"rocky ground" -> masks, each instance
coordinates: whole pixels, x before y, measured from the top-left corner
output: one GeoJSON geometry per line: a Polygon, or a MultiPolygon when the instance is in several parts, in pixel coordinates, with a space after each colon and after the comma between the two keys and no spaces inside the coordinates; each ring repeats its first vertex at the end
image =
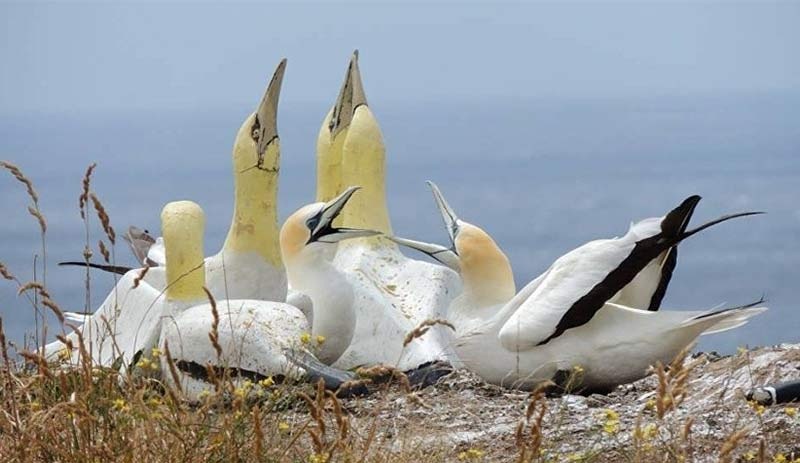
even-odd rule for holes
{"type": "MultiPolygon", "coordinates": [[[[746,400],[745,394],[755,386],[800,379],[800,348],[799,344],[755,349],[724,357],[714,354],[696,354],[686,359],[682,367],[665,375],[664,385],[660,394],[657,374],[620,388],[608,395],[565,395],[543,398],[531,408],[531,419],[525,420],[531,399],[531,393],[511,391],[486,384],[467,371],[457,371],[425,390],[409,394],[396,387],[363,398],[343,400],[343,404],[349,415],[354,432],[375,432],[374,444],[380,452],[406,454],[410,451],[449,461],[517,461],[524,447],[529,458],[535,450],[537,461],[766,461],[784,462],[800,461],[800,414],[795,403],[762,407],[746,400]],[[680,370],[693,364],[681,385],[680,370]],[[659,399],[667,411],[659,418],[659,399]],[[680,404],[670,411],[669,401],[680,404]],[[544,408],[540,426],[535,422],[544,408]]],[[[286,420],[302,420],[301,416],[286,412],[286,420]]]]}

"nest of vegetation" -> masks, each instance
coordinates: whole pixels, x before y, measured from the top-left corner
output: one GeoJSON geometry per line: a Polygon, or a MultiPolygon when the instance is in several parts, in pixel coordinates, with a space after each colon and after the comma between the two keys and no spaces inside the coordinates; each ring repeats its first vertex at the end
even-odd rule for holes
{"type": "Polygon", "coordinates": [[[193,404],[158,378],[157,357],[167,354],[157,350],[140,360],[132,373],[124,376],[112,369],[77,364],[68,369],[26,353],[26,367],[14,365],[5,348],[0,375],[0,453],[5,461],[21,462],[48,461],[70,462],[103,461],[172,462],[200,461],[375,462],[499,461],[522,462],[662,462],[719,461],[787,462],[800,461],[800,414],[794,404],[765,407],[748,402],[744,394],[754,386],[800,377],[800,344],[741,351],[733,356],[702,354],[680,358],[668,366],[655,366],[653,375],[604,395],[583,396],[566,394],[548,396],[544,391],[520,392],[489,385],[467,371],[457,370],[425,390],[410,390],[403,375],[388,367],[363,372],[373,391],[369,396],[344,399],[311,384],[277,384],[269,378],[256,384],[225,375],[215,378],[215,390],[193,404]]]}

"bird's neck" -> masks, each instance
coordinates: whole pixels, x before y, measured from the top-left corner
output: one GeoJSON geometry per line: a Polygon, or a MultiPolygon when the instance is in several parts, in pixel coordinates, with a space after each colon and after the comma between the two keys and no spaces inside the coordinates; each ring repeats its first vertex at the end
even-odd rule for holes
{"type": "Polygon", "coordinates": [[[279,141],[276,140],[268,146],[263,158],[265,162],[260,166],[251,161],[246,163],[239,160],[235,147],[234,158],[235,198],[233,220],[223,247],[224,252],[256,253],[276,268],[282,267],[279,243],[279,232],[277,216],[277,202],[279,163],[279,141]]]}
{"type": "Polygon", "coordinates": [[[485,256],[474,260],[462,255],[461,263],[462,293],[454,299],[449,310],[449,318],[455,323],[457,331],[464,331],[472,324],[483,324],[497,315],[499,309],[514,297],[516,290],[510,265],[504,255],[498,253],[496,259],[490,259],[485,256]]]}
{"type": "Polygon", "coordinates": [[[381,132],[376,120],[367,105],[361,105],[356,110],[350,125],[342,149],[342,162],[341,179],[342,187],[355,186],[363,187],[358,194],[353,196],[342,213],[344,225],[348,227],[372,229],[388,234],[392,233],[385,195],[385,149],[381,132]]]}
{"type": "Polygon", "coordinates": [[[333,111],[331,110],[324,120],[317,139],[317,187],[316,202],[327,202],[339,195],[343,190],[341,174],[342,166],[342,148],[347,133],[347,129],[342,130],[333,138],[329,126],[333,111]]]}
{"type": "Polygon", "coordinates": [[[316,350],[318,358],[324,362],[331,363],[338,359],[350,344],[355,326],[356,316],[353,306],[353,290],[345,276],[327,260],[318,256],[298,256],[287,262],[287,270],[291,286],[295,289],[308,295],[313,300],[313,317],[312,334],[315,340],[317,336],[324,336],[324,341],[316,350]]]}

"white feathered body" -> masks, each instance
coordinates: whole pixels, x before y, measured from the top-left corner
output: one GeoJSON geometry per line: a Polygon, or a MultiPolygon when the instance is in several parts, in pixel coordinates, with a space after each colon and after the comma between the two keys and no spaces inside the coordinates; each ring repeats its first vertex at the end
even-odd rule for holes
{"type": "MultiPolygon", "coordinates": [[[[303,372],[291,366],[284,354],[284,349],[299,348],[302,334],[311,332],[310,326],[302,312],[295,307],[284,303],[248,300],[222,300],[217,303],[219,318],[217,329],[218,341],[224,355],[220,360],[209,338],[213,326],[214,319],[210,303],[203,303],[189,308],[164,323],[160,343],[162,349],[167,342],[173,359],[179,366],[179,376],[184,390],[191,399],[196,399],[201,392],[214,386],[205,379],[194,376],[184,367],[190,363],[203,368],[208,364],[218,367],[228,367],[255,373],[264,377],[274,376],[297,377],[303,372]]],[[[162,371],[169,372],[166,359],[162,359],[162,371]]],[[[172,382],[171,376],[167,375],[166,380],[172,382]]]]}
{"type": "MultiPolygon", "coordinates": [[[[134,289],[134,281],[140,274],[140,269],[130,271],[123,275],[98,309],[89,316],[85,317],[85,322],[78,328],[83,337],[86,350],[91,353],[93,361],[98,365],[110,366],[122,355],[124,365],[129,365],[138,351],[156,346],[160,330],[162,317],[168,309],[165,296],[162,292],[166,285],[164,267],[150,269],[134,289]]],[[[66,346],[60,341],[55,341],[45,345],[45,356],[49,359],[55,359],[57,355],[66,346]]],[[[66,336],[73,344],[73,350],[70,357],[73,362],[79,359],[77,332],[72,332],[66,336]]]]}
{"type": "Polygon", "coordinates": [[[485,323],[460,332],[454,344],[457,353],[468,368],[490,383],[527,390],[544,381],[552,379],[559,370],[572,371],[577,365],[583,369],[580,375],[581,385],[590,389],[606,390],[647,376],[648,368],[658,362],[667,363],[703,333],[730,329],[745,323],[748,318],[767,309],[763,308],[737,309],[697,319],[706,312],[688,311],[661,311],[655,312],[629,308],[613,304],[606,304],[589,323],[569,330],[545,344],[516,352],[505,349],[498,341],[499,324],[485,323]]]}
{"type": "Polygon", "coordinates": [[[346,275],[354,290],[356,317],[356,325],[352,345],[333,366],[346,369],[361,365],[388,364],[403,369],[410,369],[433,360],[455,360],[449,347],[454,335],[447,327],[436,326],[404,348],[403,343],[406,335],[426,319],[446,318],[449,303],[460,292],[461,282],[457,274],[451,270],[441,266],[407,258],[392,244],[383,239],[372,239],[341,242],[334,263],[346,275]]]}

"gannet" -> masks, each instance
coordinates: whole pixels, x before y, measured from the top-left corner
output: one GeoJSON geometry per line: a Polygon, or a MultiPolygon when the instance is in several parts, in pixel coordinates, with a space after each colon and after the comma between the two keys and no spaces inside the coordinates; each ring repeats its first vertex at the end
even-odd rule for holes
{"type": "Polygon", "coordinates": [[[431,185],[451,240],[450,248],[396,237],[397,242],[421,251],[460,272],[465,290],[451,304],[448,317],[456,329],[455,350],[465,365],[488,382],[509,386],[527,388],[576,367],[582,367],[581,386],[587,390],[605,390],[644,377],[649,366],[657,361],[668,362],[702,334],[735,328],[767,308],[750,306],[708,311],[651,311],[649,302],[658,291],[660,280],[651,275],[641,276],[642,272],[658,273],[649,264],[665,257],[664,253],[690,236],[722,221],[753,214],[745,213],[725,216],[686,232],[687,222],[700,198],[693,195],[666,216],[634,223],[624,237],[592,241],[558,258],[548,270],[516,294],[511,266],[506,256],[488,234],[479,227],[459,219],[436,187],[431,185]],[[642,310],[628,304],[647,300],[642,310]]]}
{"type": "MultiPolygon", "coordinates": [[[[287,279],[281,258],[278,240],[277,197],[280,156],[280,142],[277,130],[277,109],[286,63],[284,58],[279,64],[256,111],[248,116],[238,130],[232,152],[235,195],[233,219],[222,249],[216,254],[206,259],[206,284],[215,298],[237,298],[285,301],[287,296],[287,279]]],[[[126,237],[140,265],[164,266],[164,249],[163,238],[153,239],[134,226],[126,237]]],[[[93,268],[124,274],[131,270],[129,267],[89,264],[93,268]]],[[[83,262],[63,262],[62,265],[87,265],[83,262]]]]}
{"type": "MultiPolygon", "coordinates": [[[[287,280],[281,259],[278,238],[277,211],[277,190],[280,150],[277,129],[277,106],[286,64],[285,58],[279,64],[256,111],[247,117],[237,133],[233,149],[233,161],[235,192],[234,212],[231,226],[224,244],[219,253],[206,259],[205,266],[207,286],[215,298],[245,298],[285,301],[287,294],[287,280]]],[[[143,320],[156,312],[150,306],[165,286],[164,274],[165,246],[163,238],[154,239],[132,226],[128,233],[134,254],[142,265],[152,266],[145,275],[144,283],[148,283],[148,289],[133,288],[133,284],[142,270],[96,264],[90,266],[123,275],[100,307],[90,315],[68,313],[70,321],[84,322],[84,326],[80,328],[87,339],[99,344],[91,348],[95,362],[108,367],[122,353],[126,361],[132,359],[142,341],[143,320]],[[113,331],[119,348],[112,351],[107,337],[113,331]],[[120,342],[123,338],[132,342],[120,342]]],[[[60,341],[55,341],[44,348],[49,356],[65,347],[60,341]]],[[[70,264],[85,265],[82,261],[70,264]]]]}
{"type": "MultiPolygon", "coordinates": [[[[223,353],[221,359],[209,339],[214,323],[212,305],[203,289],[202,272],[198,272],[199,277],[183,285],[180,300],[191,307],[176,311],[164,324],[160,342],[164,350],[168,346],[179,371],[181,385],[190,398],[195,398],[208,387],[207,366],[213,368],[230,367],[237,376],[255,380],[270,377],[296,377],[302,374],[287,358],[287,350],[304,348],[301,341],[305,337],[314,346],[313,353],[320,362],[329,363],[335,362],[350,344],[355,324],[352,289],[344,277],[331,263],[337,242],[351,238],[375,235],[374,231],[334,227],[333,222],[358,188],[352,187],[327,203],[315,203],[302,207],[287,219],[280,232],[281,253],[297,289],[310,296],[314,305],[313,323],[309,322],[300,309],[282,302],[236,299],[214,301],[218,314],[217,341],[223,353]]],[[[187,206],[179,203],[162,214],[167,255],[167,268],[170,275],[181,275],[198,265],[202,268],[203,262],[201,255],[179,261],[174,266],[170,248],[172,240],[192,241],[192,246],[202,249],[203,212],[197,205],[187,206]]]]}
{"type": "MultiPolygon", "coordinates": [[[[408,369],[433,360],[451,359],[446,347],[451,333],[438,326],[403,349],[405,335],[426,319],[443,317],[450,300],[461,290],[458,275],[450,269],[405,257],[394,243],[380,236],[340,243],[334,264],[350,278],[356,295],[357,324],[352,344],[335,366],[348,369],[356,366],[382,363],[408,369]]],[[[327,114],[320,130],[317,143],[317,201],[325,201],[339,193],[344,185],[357,184],[364,188],[343,213],[340,223],[347,227],[370,229],[390,234],[391,226],[385,195],[385,148],[380,128],[367,103],[358,66],[358,55],[356,51],[351,58],[344,82],[334,107],[327,114]]]]}

